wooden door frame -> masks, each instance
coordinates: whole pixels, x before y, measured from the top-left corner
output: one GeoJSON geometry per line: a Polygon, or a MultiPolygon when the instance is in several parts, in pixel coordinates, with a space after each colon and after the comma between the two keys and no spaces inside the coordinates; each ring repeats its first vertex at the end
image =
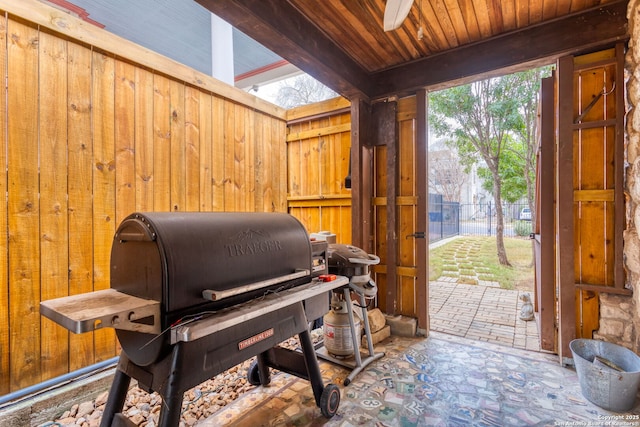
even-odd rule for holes
{"type": "MultiPolygon", "coordinates": [[[[354,244],[368,251],[373,249],[373,232],[371,226],[373,214],[373,188],[374,172],[372,151],[374,146],[386,145],[386,180],[387,184],[386,203],[387,226],[386,243],[386,279],[385,310],[388,315],[396,314],[399,305],[398,284],[398,239],[406,237],[398,235],[397,205],[399,184],[398,161],[397,100],[371,105],[361,99],[353,99],[351,108],[352,134],[352,174],[352,240],[354,244]]],[[[416,171],[419,171],[416,181],[417,204],[416,209],[416,232],[424,230],[424,238],[416,238],[416,268],[417,272],[414,298],[419,333],[426,336],[429,331],[428,304],[428,206],[427,155],[427,90],[419,90],[416,95],[416,117],[414,130],[416,171]]]]}
{"type": "Polygon", "coordinates": [[[576,337],[575,271],[574,242],[574,203],[573,192],[574,188],[573,169],[573,75],[574,56],[566,56],[559,59],[557,67],[558,71],[557,88],[558,110],[557,131],[558,138],[556,157],[557,161],[556,172],[556,274],[558,290],[558,355],[562,364],[569,364],[568,360],[572,358],[568,344],[576,337]]]}
{"type": "Polygon", "coordinates": [[[360,98],[351,99],[351,147],[350,154],[351,158],[352,208],[351,220],[352,224],[352,244],[370,253],[372,252],[372,231],[371,226],[372,210],[370,202],[372,198],[372,183],[373,169],[371,155],[369,127],[371,123],[371,106],[367,100],[360,98]]]}
{"type": "Polygon", "coordinates": [[[416,302],[419,332],[424,336],[428,336],[430,327],[429,320],[429,231],[428,198],[428,125],[427,115],[428,111],[428,92],[423,89],[417,92],[416,133],[416,158],[417,212],[418,220],[417,225],[419,230],[424,223],[424,238],[416,240],[416,265],[418,274],[416,280],[416,302]]]}

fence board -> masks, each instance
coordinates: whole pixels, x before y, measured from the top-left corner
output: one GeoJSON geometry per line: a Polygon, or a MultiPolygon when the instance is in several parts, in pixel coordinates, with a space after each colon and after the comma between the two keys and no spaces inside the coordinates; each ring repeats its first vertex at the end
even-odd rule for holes
{"type": "MultiPolygon", "coordinates": [[[[92,166],[93,153],[91,119],[92,102],[91,97],[91,80],[92,52],[87,48],[74,43],[68,43],[68,104],[66,109],[69,113],[68,124],[68,181],[69,215],[69,242],[75,242],[69,245],[69,278],[68,291],[70,295],[93,291],[93,204],[92,195],[93,191],[92,166]]],[[[76,370],[94,363],[95,359],[93,341],[93,334],[70,334],[69,345],[74,351],[69,352],[69,370],[76,370]]]]}
{"type": "Polygon", "coordinates": [[[126,62],[117,59],[115,67],[115,143],[116,165],[116,210],[116,222],[119,223],[136,209],[136,187],[135,164],[135,135],[136,131],[135,110],[131,108],[135,103],[136,92],[135,81],[136,70],[134,66],[126,62]]]}
{"type": "Polygon", "coordinates": [[[8,41],[8,81],[12,88],[8,92],[8,162],[9,166],[8,175],[9,276],[10,344],[10,363],[11,389],[19,389],[41,380],[40,355],[41,332],[38,306],[40,295],[40,272],[38,174],[38,86],[32,82],[38,82],[38,31],[31,26],[11,20],[8,25],[8,33],[12,35],[8,41]]]}
{"type": "Polygon", "coordinates": [[[305,163],[304,175],[306,178],[306,189],[305,194],[317,194],[326,195],[321,188],[328,186],[327,180],[328,174],[321,169],[320,160],[320,151],[326,148],[325,139],[326,141],[326,136],[320,137],[322,138],[315,137],[308,140],[305,149],[306,162],[305,163]]]}
{"type": "Polygon", "coordinates": [[[225,181],[223,203],[224,211],[233,211],[237,209],[234,203],[236,186],[235,177],[235,171],[236,157],[235,153],[236,149],[235,138],[236,127],[235,122],[237,118],[234,111],[235,107],[233,103],[224,100],[224,128],[229,131],[223,134],[224,148],[224,183],[225,181]]]}
{"type": "MultiPolygon", "coordinates": [[[[7,203],[0,203],[0,244],[0,373],[9,373],[9,349],[10,345],[9,314],[9,288],[8,265],[8,245],[7,214],[7,203]]],[[[7,168],[7,141],[5,136],[7,132],[7,90],[6,85],[0,85],[0,135],[4,135],[0,139],[0,168],[4,171],[0,175],[0,194],[7,194],[8,189],[6,172],[7,168]]],[[[7,32],[7,21],[4,15],[0,15],[0,71],[6,75],[7,67],[7,32]]],[[[0,394],[7,394],[10,390],[10,374],[0,375],[0,394]]]]}
{"type": "Polygon", "coordinates": [[[227,119],[225,112],[225,100],[213,96],[212,101],[211,117],[212,129],[212,158],[211,163],[212,199],[212,211],[225,211],[224,203],[226,192],[226,180],[225,152],[226,146],[224,132],[227,119]]]}
{"type": "Polygon", "coordinates": [[[286,158],[286,144],[276,135],[286,135],[286,123],[272,119],[272,136],[270,140],[270,147],[274,168],[272,175],[274,189],[273,193],[277,203],[274,203],[274,210],[279,211],[281,210],[286,211],[287,207],[287,171],[288,166],[286,158]],[[276,183],[280,183],[277,188],[276,183]]]}
{"type": "Polygon", "coordinates": [[[170,91],[171,113],[170,140],[171,164],[171,178],[170,182],[171,206],[172,211],[186,211],[186,158],[185,135],[185,119],[184,115],[185,101],[185,87],[183,83],[172,80],[169,85],[170,91]]]}
{"type": "MultiPolygon", "coordinates": [[[[319,154],[319,171],[322,178],[319,183],[319,193],[324,195],[339,194],[341,189],[337,184],[337,176],[340,172],[340,167],[333,167],[333,163],[339,160],[340,148],[340,134],[330,134],[325,136],[319,137],[320,141],[319,154]]],[[[329,121],[329,125],[338,118],[331,117],[329,121]]]]}
{"type": "MultiPolygon", "coordinates": [[[[350,190],[345,187],[345,180],[349,173],[350,151],[350,145],[351,135],[350,131],[347,131],[334,138],[332,150],[340,161],[339,162],[334,175],[332,175],[332,180],[334,187],[329,190],[333,192],[343,194],[350,194],[350,190]]],[[[343,115],[340,121],[350,121],[350,115],[343,115]]]]}
{"type": "Polygon", "coordinates": [[[153,155],[154,165],[153,169],[154,191],[154,211],[159,212],[167,212],[171,210],[171,118],[170,82],[169,79],[163,76],[156,74],[153,81],[154,92],[153,101],[153,127],[154,131],[153,150],[153,155]]]}
{"type": "Polygon", "coordinates": [[[256,210],[256,178],[255,174],[256,170],[255,163],[255,144],[248,144],[247,141],[255,141],[255,127],[258,121],[254,112],[244,109],[245,121],[244,139],[245,143],[245,164],[246,162],[244,181],[245,190],[243,191],[246,204],[243,210],[251,212],[256,210]]]}
{"type": "Polygon", "coordinates": [[[256,148],[254,156],[254,160],[255,168],[254,185],[256,189],[255,194],[255,211],[265,211],[265,198],[270,196],[265,193],[270,192],[271,183],[268,174],[268,169],[264,169],[270,166],[268,159],[268,154],[265,149],[267,136],[270,132],[269,126],[270,120],[267,116],[258,115],[255,130],[254,140],[256,141],[256,148]]]}
{"type": "MultiPolygon", "coordinates": [[[[93,274],[94,290],[100,290],[109,288],[110,266],[110,252],[116,225],[116,171],[115,148],[115,60],[109,56],[94,51],[92,61],[92,99],[93,147],[95,167],[93,171],[93,247],[94,259],[93,274]]],[[[115,355],[116,350],[114,330],[109,329],[104,329],[94,332],[94,349],[96,361],[104,360],[115,355]]]]}
{"type": "Polygon", "coordinates": [[[234,104],[234,114],[235,118],[234,125],[234,150],[233,179],[234,197],[236,201],[234,208],[235,211],[243,211],[247,210],[247,200],[245,196],[248,186],[246,182],[247,156],[247,148],[245,143],[246,139],[246,129],[245,125],[247,117],[239,105],[234,104]]]}
{"type": "Polygon", "coordinates": [[[202,91],[199,91],[199,103],[198,101],[200,122],[199,143],[200,150],[199,155],[200,183],[199,210],[207,212],[212,210],[212,198],[213,194],[212,177],[212,147],[213,143],[212,136],[212,122],[211,118],[212,112],[212,96],[202,91]]]}
{"type": "Polygon", "coordinates": [[[153,120],[154,116],[153,103],[153,74],[148,70],[136,67],[134,77],[134,142],[135,172],[135,211],[152,211],[154,206],[154,158],[153,135],[153,120]]]}
{"type": "MultiPolygon", "coordinates": [[[[303,224],[309,232],[314,232],[321,231],[321,220],[320,216],[321,208],[314,208],[312,209],[302,209],[300,214],[300,218],[303,224]]],[[[333,231],[334,230],[328,230],[333,231]]]]}
{"type": "Polygon", "coordinates": [[[194,87],[186,86],[185,91],[185,104],[184,108],[185,124],[185,192],[186,202],[185,209],[188,211],[199,211],[200,203],[200,130],[201,123],[200,116],[200,91],[194,87]]]}
{"type": "MultiPolygon", "coordinates": [[[[311,147],[314,142],[309,139],[299,140],[300,149],[299,154],[300,169],[299,182],[300,187],[299,190],[301,195],[317,194],[319,193],[311,188],[313,184],[310,179],[309,173],[312,173],[310,160],[312,148],[311,147]]],[[[317,142],[317,138],[312,138],[316,144],[317,142]]]]}
{"type": "MultiPolygon", "coordinates": [[[[68,295],[68,257],[67,174],[67,42],[48,33],[40,33],[38,44],[40,53],[38,63],[39,69],[40,115],[39,120],[40,210],[41,294],[42,299],[51,299],[68,295]]],[[[68,332],[46,318],[41,318],[41,367],[44,380],[65,373],[68,366],[68,332]]]]}
{"type": "Polygon", "coordinates": [[[264,148],[267,154],[265,158],[266,163],[264,168],[268,173],[268,184],[265,188],[264,207],[265,211],[277,211],[283,208],[287,210],[287,162],[286,158],[287,152],[287,144],[274,138],[274,136],[280,133],[286,134],[286,124],[269,117],[267,128],[265,135],[267,143],[264,148]],[[284,192],[278,191],[277,183],[284,182],[285,184],[284,192]]]}
{"type": "Polygon", "coordinates": [[[296,143],[287,143],[288,163],[288,170],[289,180],[288,195],[291,197],[297,197],[301,195],[301,172],[302,170],[300,160],[301,156],[300,152],[301,148],[301,144],[297,141],[296,143]]]}

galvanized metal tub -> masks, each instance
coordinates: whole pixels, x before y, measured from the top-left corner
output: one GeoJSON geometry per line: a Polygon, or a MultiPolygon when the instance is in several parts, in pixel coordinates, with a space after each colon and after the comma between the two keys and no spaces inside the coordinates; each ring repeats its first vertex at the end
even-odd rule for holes
{"type": "Polygon", "coordinates": [[[634,407],[640,381],[640,357],[627,348],[611,343],[589,339],[577,339],[570,342],[570,347],[573,357],[582,393],[585,398],[601,408],[616,412],[626,412],[634,407]],[[607,362],[621,370],[607,366],[607,362]]]}

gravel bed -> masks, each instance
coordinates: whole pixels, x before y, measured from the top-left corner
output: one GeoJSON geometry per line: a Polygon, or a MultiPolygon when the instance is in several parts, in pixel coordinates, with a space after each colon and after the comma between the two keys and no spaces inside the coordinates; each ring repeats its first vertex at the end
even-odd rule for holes
{"type": "MultiPolygon", "coordinates": [[[[199,421],[207,418],[223,407],[228,405],[255,387],[248,383],[246,376],[252,358],[219,374],[213,378],[204,382],[185,393],[183,402],[181,419],[179,427],[193,426],[199,421]]],[[[158,393],[149,394],[134,385],[129,391],[122,412],[135,424],[140,427],[154,427],[158,425],[162,401],[158,393]]],[[[98,427],[105,407],[108,393],[104,392],[94,400],[75,405],[54,420],[43,423],[38,427],[98,427]]],[[[281,344],[283,347],[294,348],[298,346],[298,338],[291,338],[281,344]]]]}

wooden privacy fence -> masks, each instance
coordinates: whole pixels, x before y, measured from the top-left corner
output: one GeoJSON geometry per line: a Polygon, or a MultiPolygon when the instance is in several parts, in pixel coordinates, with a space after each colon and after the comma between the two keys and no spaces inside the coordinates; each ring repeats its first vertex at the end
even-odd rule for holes
{"type": "Polygon", "coordinates": [[[351,190],[345,187],[345,179],[349,173],[351,138],[351,125],[350,102],[343,98],[337,98],[328,101],[290,110],[287,114],[288,202],[289,212],[303,223],[309,232],[330,231],[336,234],[338,243],[351,243],[351,190]]]}
{"type": "Polygon", "coordinates": [[[0,192],[6,195],[0,205],[0,394],[4,394],[117,355],[116,335],[110,329],[79,335],[72,334],[39,315],[39,301],[109,287],[109,256],[114,230],[123,218],[134,211],[286,211],[286,127],[284,111],[34,0],[15,2],[0,0],[0,70],[7,85],[0,85],[0,166],[7,172],[0,175],[0,192]]]}

